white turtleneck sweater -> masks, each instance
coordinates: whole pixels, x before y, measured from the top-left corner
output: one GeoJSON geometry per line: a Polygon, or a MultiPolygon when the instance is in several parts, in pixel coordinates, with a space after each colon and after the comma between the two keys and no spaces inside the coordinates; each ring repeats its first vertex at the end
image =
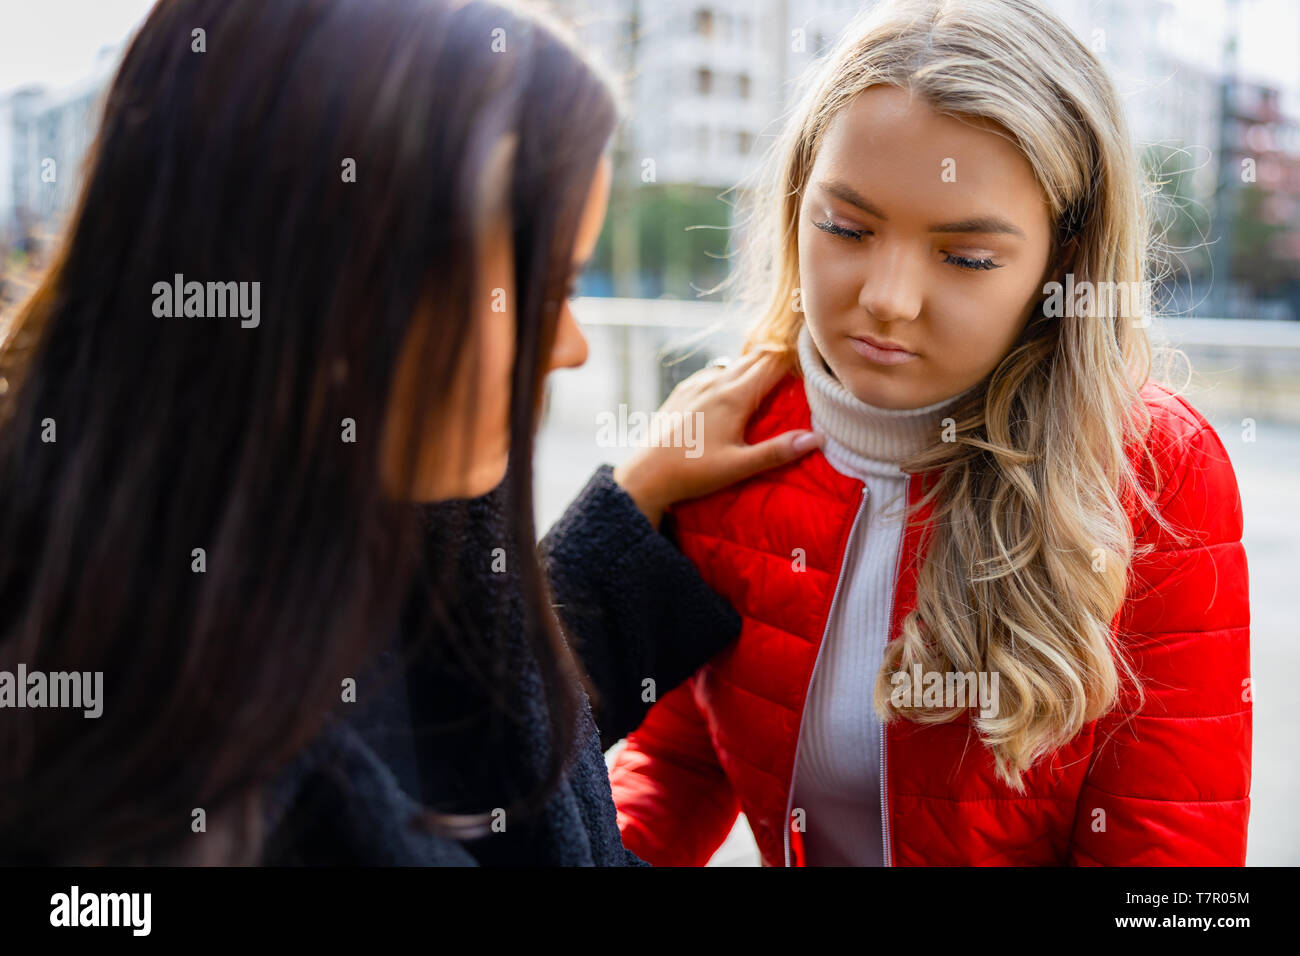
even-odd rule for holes
{"type": "Polygon", "coordinates": [[[830,373],[805,326],[797,343],[814,430],[827,435],[823,453],[835,470],[865,482],[865,499],[847,547],[836,598],[827,626],[803,715],[795,774],[793,807],[804,811],[804,843],[808,865],[883,866],[880,761],[880,723],[872,707],[873,688],[887,640],[908,478],[897,463],[911,453],[940,440],[943,420],[964,392],[923,408],[899,410],[883,409],[860,402],[830,373]]]}

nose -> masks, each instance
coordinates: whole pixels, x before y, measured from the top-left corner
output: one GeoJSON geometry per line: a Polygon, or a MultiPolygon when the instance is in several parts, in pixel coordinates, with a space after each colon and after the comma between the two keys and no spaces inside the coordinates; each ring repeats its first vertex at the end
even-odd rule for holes
{"type": "Polygon", "coordinates": [[[875,248],[869,258],[859,295],[859,303],[872,317],[881,322],[908,321],[919,315],[923,296],[920,264],[912,253],[901,243],[882,243],[875,248]]]}
{"type": "Polygon", "coordinates": [[[588,343],[570,307],[566,303],[561,311],[557,327],[555,340],[552,350],[549,370],[580,367],[587,361],[589,350],[588,343]]]}

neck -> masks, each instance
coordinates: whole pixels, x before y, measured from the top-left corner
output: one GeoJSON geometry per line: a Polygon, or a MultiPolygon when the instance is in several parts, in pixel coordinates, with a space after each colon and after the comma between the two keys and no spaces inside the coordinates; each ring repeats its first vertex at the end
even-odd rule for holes
{"type": "Polygon", "coordinates": [[[826,365],[805,325],[799,334],[798,349],[814,429],[826,433],[831,450],[843,452],[866,463],[896,467],[900,461],[940,440],[942,421],[957,401],[973,390],[975,386],[935,403],[914,409],[886,409],[861,402],[836,378],[826,365]]]}

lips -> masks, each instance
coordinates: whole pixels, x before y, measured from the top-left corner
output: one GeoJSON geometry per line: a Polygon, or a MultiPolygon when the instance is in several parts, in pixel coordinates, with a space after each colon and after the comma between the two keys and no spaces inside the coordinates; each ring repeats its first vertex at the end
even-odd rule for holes
{"type": "Polygon", "coordinates": [[[854,338],[873,346],[877,349],[902,352],[906,354],[915,354],[900,345],[865,335],[854,336],[854,338]]]}
{"type": "Polygon", "coordinates": [[[873,339],[867,336],[852,336],[850,340],[851,345],[859,355],[877,364],[884,365],[900,365],[916,359],[918,355],[898,346],[873,339]]]}

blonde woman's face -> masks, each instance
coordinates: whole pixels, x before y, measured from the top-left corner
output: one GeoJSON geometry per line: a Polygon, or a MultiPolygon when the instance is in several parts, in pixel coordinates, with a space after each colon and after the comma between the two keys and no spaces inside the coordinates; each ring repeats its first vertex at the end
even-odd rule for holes
{"type": "Polygon", "coordinates": [[[802,301],[813,340],[835,376],[862,402],[890,409],[917,408],[953,396],[986,377],[1010,349],[1042,293],[1052,251],[1051,219],[1044,195],[1025,156],[987,120],[963,121],[941,114],[896,86],[875,86],[863,92],[838,114],[826,131],[803,195],[797,229],[802,301]]]}

